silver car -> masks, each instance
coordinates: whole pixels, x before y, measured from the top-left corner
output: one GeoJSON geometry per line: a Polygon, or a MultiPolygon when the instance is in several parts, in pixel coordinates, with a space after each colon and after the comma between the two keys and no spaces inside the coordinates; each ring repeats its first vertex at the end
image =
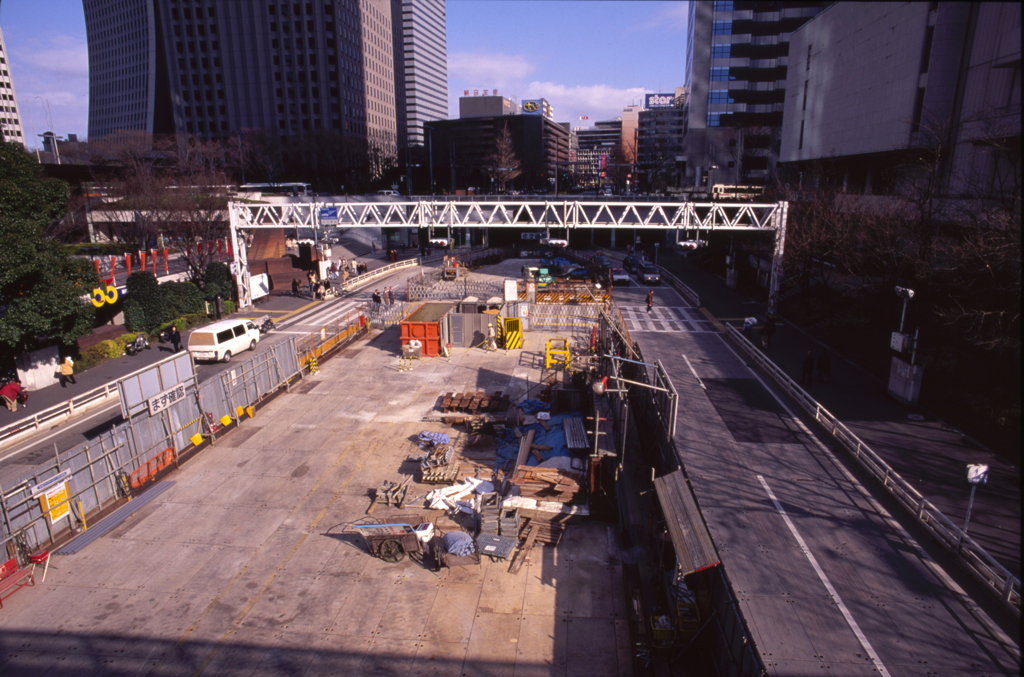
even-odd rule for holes
{"type": "Polygon", "coordinates": [[[624,285],[628,286],[630,281],[629,274],[623,267],[611,268],[610,275],[612,285],[624,285]]]}
{"type": "Polygon", "coordinates": [[[638,280],[643,283],[649,285],[660,285],[660,274],[657,268],[651,265],[641,267],[637,273],[638,280]]]}

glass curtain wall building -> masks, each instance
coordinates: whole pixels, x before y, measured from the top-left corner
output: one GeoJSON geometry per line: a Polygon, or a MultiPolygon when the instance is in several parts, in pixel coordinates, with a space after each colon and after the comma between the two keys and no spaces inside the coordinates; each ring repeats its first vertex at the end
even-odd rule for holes
{"type": "Polygon", "coordinates": [[[706,191],[713,183],[736,184],[765,184],[778,161],[778,137],[782,121],[789,52],[789,35],[821,10],[824,2],[746,2],[729,0],[691,1],[686,62],[686,131],[681,169],[683,190],[706,191]]]}

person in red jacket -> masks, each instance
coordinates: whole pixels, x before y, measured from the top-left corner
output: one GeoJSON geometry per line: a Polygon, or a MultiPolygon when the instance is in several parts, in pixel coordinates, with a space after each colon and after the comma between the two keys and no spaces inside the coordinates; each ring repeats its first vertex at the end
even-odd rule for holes
{"type": "Polygon", "coordinates": [[[10,411],[15,412],[19,401],[26,407],[27,394],[21,384],[16,381],[12,381],[0,387],[0,396],[10,411]]]}

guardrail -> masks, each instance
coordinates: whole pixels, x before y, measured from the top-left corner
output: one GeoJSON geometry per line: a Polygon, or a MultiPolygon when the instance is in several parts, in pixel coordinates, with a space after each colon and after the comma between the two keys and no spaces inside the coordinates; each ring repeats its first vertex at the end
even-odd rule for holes
{"type": "Polygon", "coordinates": [[[355,288],[379,278],[384,277],[398,270],[411,267],[422,265],[420,258],[414,258],[389,264],[355,277],[351,277],[342,284],[342,292],[350,291],[355,288]]]}
{"type": "Polygon", "coordinates": [[[882,483],[883,487],[944,547],[958,557],[971,574],[993,592],[1019,619],[1021,596],[1019,579],[1013,575],[887,464],[882,458],[832,414],[806,392],[781,369],[767,358],[735,327],[726,323],[726,333],[760,367],[827,432],[866,470],[882,483]]]}
{"type": "Polygon", "coordinates": [[[52,427],[63,422],[82,409],[89,409],[104,402],[111,396],[117,394],[116,383],[105,385],[78,395],[64,402],[7,425],[0,428],[0,448],[14,442],[22,436],[52,427]]]}

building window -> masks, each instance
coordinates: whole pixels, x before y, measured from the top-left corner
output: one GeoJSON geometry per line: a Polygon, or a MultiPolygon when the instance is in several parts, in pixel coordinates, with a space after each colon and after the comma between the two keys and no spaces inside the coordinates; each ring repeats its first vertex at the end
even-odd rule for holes
{"type": "Polygon", "coordinates": [[[806,64],[806,70],[809,71],[811,60],[811,54],[812,46],[808,45],[807,51],[806,64]]]}
{"type": "Polygon", "coordinates": [[[729,90],[711,90],[709,96],[709,104],[729,104],[734,103],[734,101],[729,94],[729,90]]]}
{"type": "Polygon", "coordinates": [[[728,117],[732,113],[708,112],[707,125],[709,127],[729,126],[728,121],[728,117]]]}
{"type": "Polygon", "coordinates": [[[920,131],[920,127],[922,118],[925,92],[925,88],[918,88],[913,113],[911,129],[911,133],[915,134],[920,131]]]}
{"type": "Polygon", "coordinates": [[[805,121],[801,121],[801,124],[799,136],[798,149],[802,149],[803,145],[804,133],[805,121]]]}
{"type": "Polygon", "coordinates": [[[805,79],[804,93],[803,97],[802,110],[806,110],[807,100],[808,97],[809,81],[805,79]]]}
{"type": "Polygon", "coordinates": [[[718,12],[734,11],[734,4],[732,0],[716,0],[714,3],[713,11],[718,12]]]}
{"type": "Polygon", "coordinates": [[[713,24],[712,35],[731,35],[732,31],[732,21],[714,21],[713,24]]]}
{"type": "Polygon", "coordinates": [[[712,81],[724,81],[735,80],[735,76],[730,76],[728,67],[717,67],[711,68],[710,79],[712,81]]]}
{"type": "Polygon", "coordinates": [[[712,45],[711,58],[730,58],[731,45],[727,44],[716,44],[712,45]]]}

